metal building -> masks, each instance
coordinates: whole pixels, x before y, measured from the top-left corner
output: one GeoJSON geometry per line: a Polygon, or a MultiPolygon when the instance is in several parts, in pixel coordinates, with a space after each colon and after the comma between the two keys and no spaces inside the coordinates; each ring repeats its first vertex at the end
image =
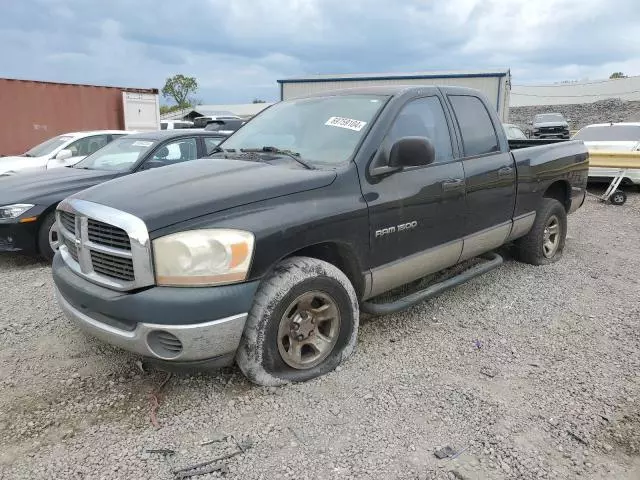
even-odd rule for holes
{"type": "Polygon", "coordinates": [[[472,87],[479,90],[487,96],[491,104],[495,105],[496,110],[503,121],[507,121],[508,117],[511,78],[509,70],[495,70],[493,71],[446,71],[388,74],[362,74],[324,75],[278,80],[280,87],[280,98],[283,100],[300,97],[319,92],[346,88],[381,85],[434,85],[472,87]]]}

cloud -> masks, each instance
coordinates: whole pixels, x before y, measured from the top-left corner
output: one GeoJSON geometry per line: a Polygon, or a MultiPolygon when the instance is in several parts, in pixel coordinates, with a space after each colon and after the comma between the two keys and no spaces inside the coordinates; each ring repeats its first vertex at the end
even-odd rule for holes
{"type": "Polygon", "coordinates": [[[635,38],[640,22],[637,0],[547,0],[538,3],[527,0],[449,0],[445,2],[414,0],[391,2],[380,0],[269,0],[183,0],[179,3],[153,0],[94,2],[83,0],[33,0],[29,2],[5,2],[0,20],[0,62],[3,76],[58,81],[161,88],[165,78],[178,72],[197,77],[201,88],[197,97],[208,103],[248,102],[257,97],[269,100],[278,98],[278,78],[320,73],[383,72],[458,69],[511,68],[515,83],[544,82],[586,77],[600,78],[618,69],[628,74],[640,74],[640,45],[635,38]]]}

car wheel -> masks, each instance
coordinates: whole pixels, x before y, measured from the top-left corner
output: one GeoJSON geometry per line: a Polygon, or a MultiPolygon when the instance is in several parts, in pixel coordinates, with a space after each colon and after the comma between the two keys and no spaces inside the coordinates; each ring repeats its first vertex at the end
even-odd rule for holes
{"type": "Polygon", "coordinates": [[[627,198],[627,196],[625,192],[621,190],[616,190],[610,197],[609,199],[611,203],[612,204],[618,206],[622,205],[626,202],[627,198]]]}
{"type": "Polygon", "coordinates": [[[565,209],[557,199],[543,198],[541,207],[536,213],[536,220],[527,235],[515,241],[517,257],[520,261],[535,265],[545,265],[558,261],[561,257],[565,244],[567,228],[567,217],[565,209]]]}
{"type": "Polygon", "coordinates": [[[42,222],[38,232],[38,246],[40,255],[46,260],[50,262],[52,261],[55,254],[59,247],[60,239],[59,234],[55,220],[55,212],[51,212],[46,216],[42,222]]]}
{"type": "Polygon", "coordinates": [[[305,381],[332,371],[353,352],[356,343],[359,320],[359,305],[354,288],[344,273],[330,263],[307,257],[294,257],[281,261],[261,283],[256,294],[236,357],[236,361],[243,372],[252,382],[267,386],[276,386],[291,382],[305,381]]]}

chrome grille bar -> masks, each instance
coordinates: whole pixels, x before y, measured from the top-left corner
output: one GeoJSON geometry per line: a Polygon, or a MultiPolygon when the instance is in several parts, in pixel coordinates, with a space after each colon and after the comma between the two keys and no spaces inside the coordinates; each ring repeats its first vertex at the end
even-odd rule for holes
{"type": "Polygon", "coordinates": [[[115,290],[125,291],[155,284],[152,264],[150,242],[146,226],[142,220],[128,213],[95,203],[77,199],[67,199],[59,204],[57,214],[58,227],[63,239],[60,248],[61,257],[73,271],[93,282],[115,290]]]}

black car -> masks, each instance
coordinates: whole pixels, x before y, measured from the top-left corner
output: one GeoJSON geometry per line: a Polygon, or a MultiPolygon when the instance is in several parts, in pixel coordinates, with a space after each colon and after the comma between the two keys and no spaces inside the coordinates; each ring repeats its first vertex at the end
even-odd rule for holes
{"type": "Polygon", "coordinates": [[[52,259],[59,242],[55,219],[55,209],[58,203],[68,196],[87,188],[115,178],[141,171],[205,157],[214,151],[219,143],[227,137],[228,133],[191,129],[179,129],[133,134],[117,139],[73,166],[31,173],[19,173],[12,176],[0,177],[0,251],[8,251],[39,254],[48,260],[52,259]]]}
{"type": "Polygon", "coordinates": [[[532,137],[541,139],[546,138],[562,138],[566,139],[570,138],[570,133],[568,121],[559,113],[547,113],[536,115],[531,123],[532,129],[532,137]]]}

